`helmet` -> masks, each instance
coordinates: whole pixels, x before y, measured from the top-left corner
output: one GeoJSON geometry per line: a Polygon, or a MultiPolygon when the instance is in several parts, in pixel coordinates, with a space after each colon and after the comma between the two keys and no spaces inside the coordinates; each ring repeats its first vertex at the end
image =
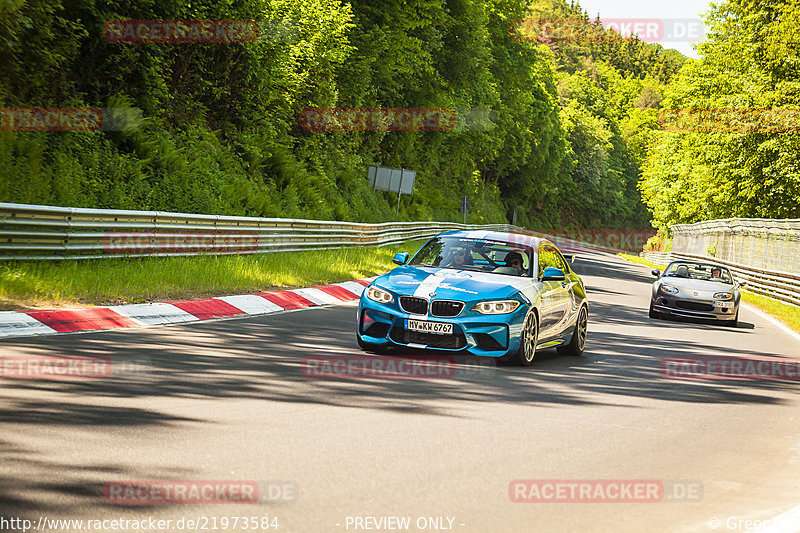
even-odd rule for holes
{"type": "Polygon", "coordinates": [[[521,253],[517,251],[512,251],[507,253],[505,257],[505,262],[508,267],[514,261],[518,260],[520,263],[520,268],[524,264],[523,257],[521,253]]]}

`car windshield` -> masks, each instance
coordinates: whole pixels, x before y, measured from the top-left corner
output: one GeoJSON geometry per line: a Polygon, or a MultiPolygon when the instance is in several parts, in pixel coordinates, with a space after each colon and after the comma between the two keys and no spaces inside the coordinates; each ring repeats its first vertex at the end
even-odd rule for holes
{"type": "Polygon", "coordinates": [[[486,272],[505,275],[530,276],[531,250],[518,244],[499,241],[454,237],[439,237],[433,239],[420,249],[409,263],[411,265],[486,272]]]}
{"type": "Polygon", "coordinates": [[[670,265],[664,274],[666,277],[685,278],[721,283],[732,284],[732,279],[731,274],[727,268],[709,264],[688,262],[675,262],[670,265]]]}

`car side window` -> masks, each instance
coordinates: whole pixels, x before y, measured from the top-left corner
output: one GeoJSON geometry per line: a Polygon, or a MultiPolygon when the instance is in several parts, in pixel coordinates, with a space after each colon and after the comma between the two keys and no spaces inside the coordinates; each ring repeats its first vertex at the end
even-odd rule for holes
{"type": "Polygon", "coordinates": [[[566,274],[570,272],[566,261],[559,251],[552,247],[554,253],[555,267],[559,269],[566,274]]]}
{"type": "Polygon", "coordinates": [[[543,275],[546,268],[553,267],[555,266],[554,257],[552,250],[549,246],[545,245],[541,245],[539,249],[538,258],[538,276],[540,279],[543,275]]]}

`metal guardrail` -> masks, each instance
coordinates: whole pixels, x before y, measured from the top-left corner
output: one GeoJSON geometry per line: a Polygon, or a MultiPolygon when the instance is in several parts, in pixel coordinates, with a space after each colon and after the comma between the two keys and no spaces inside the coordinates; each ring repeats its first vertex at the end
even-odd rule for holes
{"type": "Polygon", "coordinates": [[[737,280],[746,282],[746,290],[796,305],[800,305],[800,275],[788,272],[772,271],[736,263],[705,255],[684,253],[674,252],[643,252],[643,257],[648,261],[657,265],[668,265],[671,261],[682,259],[707,261],[728,267],[737,280]]]}
{"type": "MultiPolygon", "coordinates": [[[[511,225],[469,225],[447,222],[403,222],[368,224],[333,221],[225,216],[149,211],[108,210],[0,203],[0,260],[36,260],[89,259],[146,256],[180,256],[206,254],[237,254],[328,249],[362,245],[386,245],[413,239],[429,238],[443,231],[465,229],[511,231],[518,228],[511,225]]],[[[674,226],[673,253],[647,252],[644,257],[655,264],[666,264],[675,259],[696,259],[716,262],[729,267],[736,277],[747,282],[748,290],[800,306],[800,220],[784,221],[756,219],[729,219],[674,226]],[[711,245],[715,247],[715,257],[705,254],[711,245]],[[789,265],[784,270],[771,265],[789,265]]],[[[561,237],[538,234],[560,243],[561,237]]]]}
{"type": "Polygon", "coordinates": [[[412,239],[427,238],[444,231],[462,229],[480,229],[505,231],[513,227],[508,225],[467,225],[445,222],[420,222],[367,224],[333,221],[225,216],[146,211],[109,210],[0,203],[0,260],[38,260],[83,259],[146,256],[179,256],[205,254],[235,254],[328,249],[362,245],[386,245],[412,239]]]}

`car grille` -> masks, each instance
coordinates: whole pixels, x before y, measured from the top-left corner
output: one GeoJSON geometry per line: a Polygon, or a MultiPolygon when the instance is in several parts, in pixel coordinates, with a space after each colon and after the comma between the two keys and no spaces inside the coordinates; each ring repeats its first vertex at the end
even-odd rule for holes
{"type": "Polygon", "coordinates": [[[431,315],[439,317],[454,317],[461,313],[464,306],[464,302],[445,300],[436,300],[431,303],[431,315]]]}
{"type": "Polygon", "coordinates": [[[675,304],[678,308],[695,311],[699,311],[710,312],[714,310],[713,304],[701,302],[685,300],[676,300],[675,304]]]}
{"type": "Polygon", "coordinates": [[[400,307],[406,312],[412,314],[427,314],[428,308],[428,301],[422,298],[403,296],[400,299],[400,307]]]}
{"type": "Polygon", "coordinates": [[[459,333],[454,335],[442,335],[412,331],[402,328],[394,327],[390,334],[391,339],[400,344],[408,344],[412,343],[426,345],[433,348],[456,349],[460,349],[466,347],[466,340],[463,334],[459,333]]]}

